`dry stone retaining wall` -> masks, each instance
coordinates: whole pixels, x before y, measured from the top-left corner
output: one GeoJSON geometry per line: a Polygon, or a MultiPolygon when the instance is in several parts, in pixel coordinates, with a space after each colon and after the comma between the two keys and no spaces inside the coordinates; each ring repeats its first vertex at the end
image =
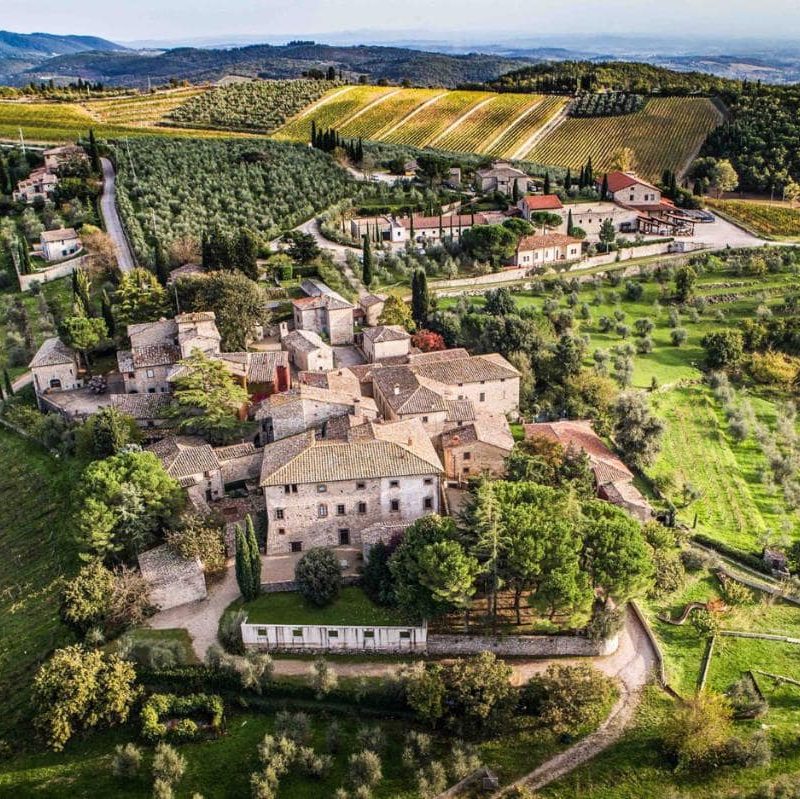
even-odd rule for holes
{"type": "Polygon", "coordinates": [[[428,634],[427,651],[429,655],[453,656],[478,654],[487,651],[503,656],[536,657],[551,657],[572,656],[593,657],[610,655],[617,651],[620,637],[616,635],[604,641],[597,642],[585,637],[573,636],[476,636],[428,634]]]}

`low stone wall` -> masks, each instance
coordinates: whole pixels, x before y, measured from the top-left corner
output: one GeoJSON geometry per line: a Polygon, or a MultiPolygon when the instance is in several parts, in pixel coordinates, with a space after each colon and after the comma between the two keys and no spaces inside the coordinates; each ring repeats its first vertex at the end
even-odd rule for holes
{"type": "MultiPolygon", "coordinates": [[[[261,582],[261,593],[275,593],[291,591],[298,591],[297,583],[293,580],[276,582],[266,583],[261,582]]],[[[342,586],[350,586],[359,584],[361,579],[358,575],[344,575],[342,578],[342,586]]]]}
{"type": "Polygon", "coordinates": [[[59,278],[67,276],[71,274],[77,269],[83,267],[86,257],[82,255],[47,268],[39,270],[30,274],[18,274],[18,279],[21,291],[29,291],[32,284],[36,283],[43,284],[59,278]]]}
{"type": "Polygon", "coordinates": [[[619,636],[615,635],[606,640],[597,642],[585,637],[564,635],[560,636],[479,636],[428,634],[427,651],[429,655],[442,656],[451,656],[472,655],[487,651],[503,656],[520,657],[563,657],[572,656],[593,657],[610,655],[617,651],[619,644],[619,636]]]}

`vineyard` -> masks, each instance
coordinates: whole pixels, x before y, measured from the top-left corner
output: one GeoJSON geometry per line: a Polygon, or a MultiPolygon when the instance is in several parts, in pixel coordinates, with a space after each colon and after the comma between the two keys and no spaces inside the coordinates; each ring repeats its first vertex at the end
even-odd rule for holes
{"type": "Polygon", "coordinates": [[[601,92],[599,93],[585,93],[578,96],[572,103],[570,107],[570,116],[583,118],[588,117],[619,116],[633,113],[642,109],[644,105],[644,99],[641,95],[624,92],[601,92]]]}
{"type": "Polygon", "coordinates": [[[591,157],[596,170],[609,170],[617,152],[626,147],[632,148],[635,155],[635,169],[645,178],[658,179],[665,169],[680,172],[708,135],[721,121],[720,113],[710,100],[698,98],[659,98],[649,100],[642,110],[634,114],[616,117],[568,118],[522,156],[528,160],[578,169],[591,157]]]}
{"type": "Polygon", "coordinates": [[[800,238],[800,209],[791,207],[785,204],[773,204],[748,201],[714,200],[708,198],[708,204],[739,222],[759,235],[772,238],[786,238],[795,239],[800,238]]]}
{"type": "Polygon", "coordinates": [[[168,115],[170,122],[180,126],[237,130],[267,133],[273,131],[312,103],[320,99],[325,92],[332,88],[332,82],[319,80],[295,80],[291,81],[264,81],[242,82],[220,87],[201,93],[195,92],[181,104],[170,109],[168,115]]]}
{"type": "Polygon", "coordinates": [[[208,92],[205,88],[188,87],[179,89],[132,96],[90,101],[81,104],[84,109],[98,121],[108,125],[135,126],[149,126],[159,124],[173,111],[189,101],[201,97],[208,92]]]}

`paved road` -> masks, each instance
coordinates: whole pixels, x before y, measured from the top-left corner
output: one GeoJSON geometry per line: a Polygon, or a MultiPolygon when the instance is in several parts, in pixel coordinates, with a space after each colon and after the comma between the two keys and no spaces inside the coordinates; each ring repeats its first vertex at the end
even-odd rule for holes
{"type": "Polygon", "coordinates": [[[112,240],[116,249],[118,266],[121,272],[131,271],[135,266],[135,260],[126,236],[116,208],[116,201],[115,174],[113,166],[110,160],[102,157],[103,181],[103,191],[100,205],[106,231],[112,240]]]}

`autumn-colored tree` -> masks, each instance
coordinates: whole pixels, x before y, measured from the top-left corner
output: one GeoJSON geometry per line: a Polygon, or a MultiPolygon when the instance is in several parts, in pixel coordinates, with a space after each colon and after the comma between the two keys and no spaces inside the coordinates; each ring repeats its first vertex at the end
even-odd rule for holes
{"type": "Polygon", "coordinates": [[[423,352],[431,352],[440,351],[446,349],[446,344],[442,336],[438,333],[428,330],[420,330],[412,336],[411,342],[413,346],[423,352]]]}

